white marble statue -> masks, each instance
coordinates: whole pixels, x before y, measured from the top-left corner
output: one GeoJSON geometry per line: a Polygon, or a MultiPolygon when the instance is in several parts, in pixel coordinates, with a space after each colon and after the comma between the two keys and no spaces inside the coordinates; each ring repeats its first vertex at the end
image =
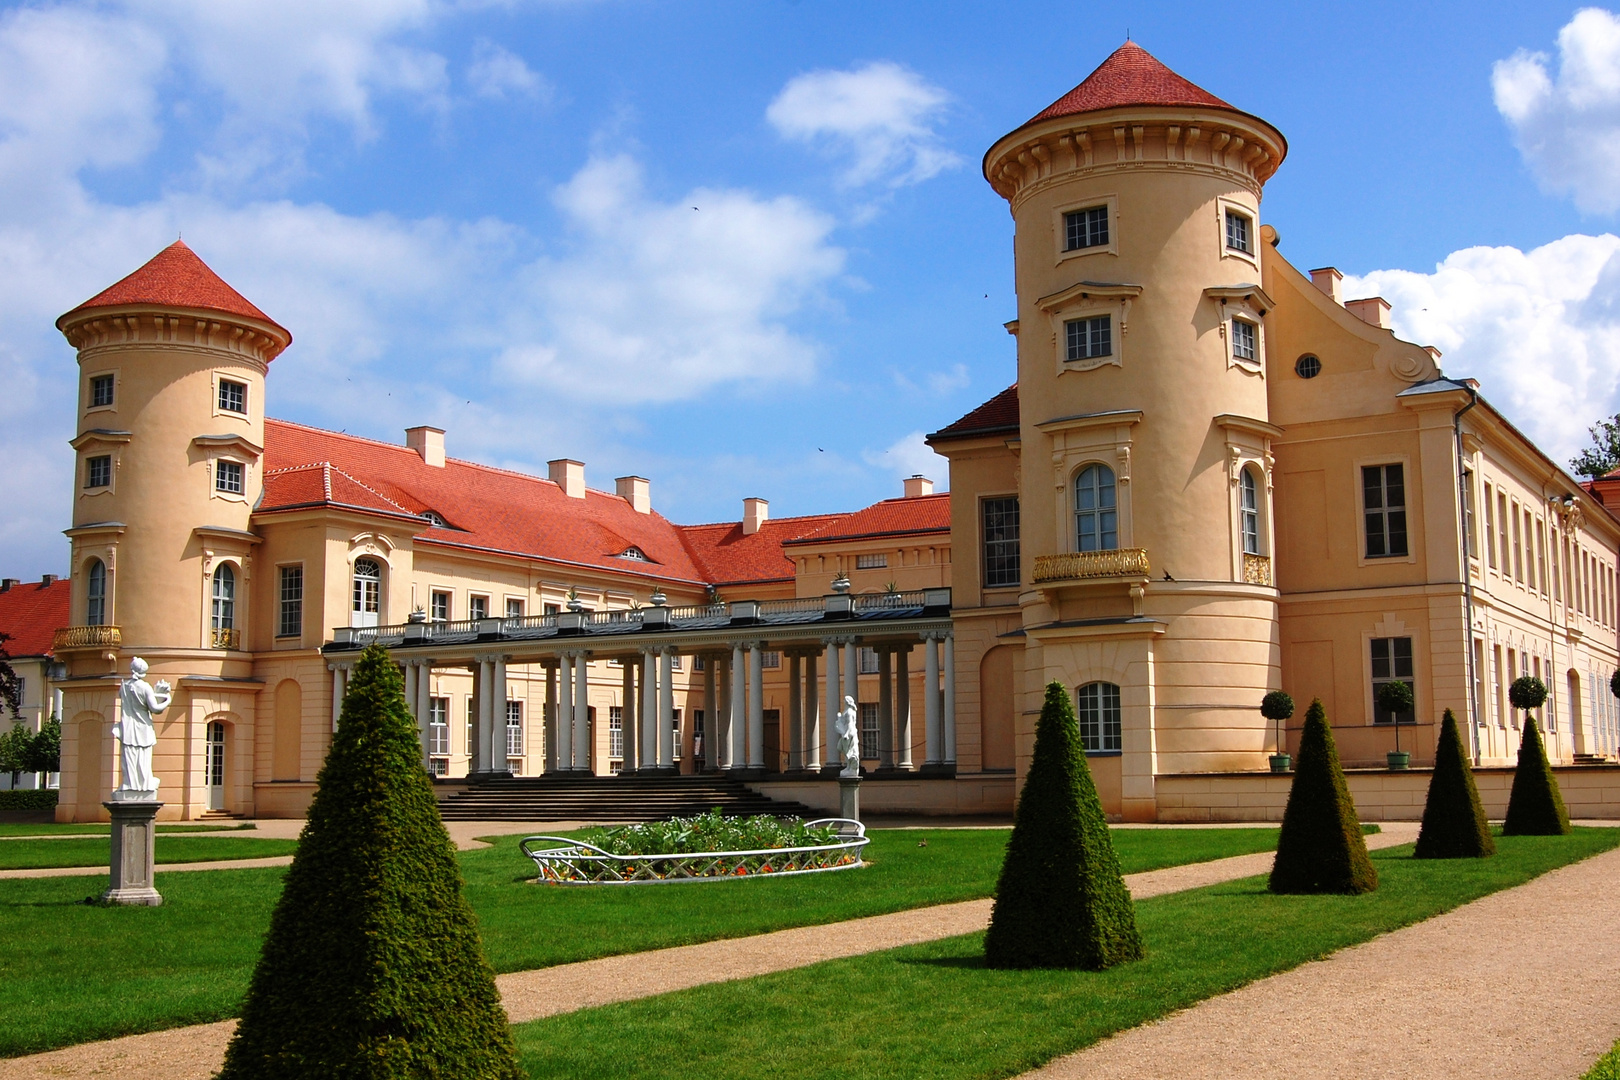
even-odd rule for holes
{"type": "Polygon", "coordinates": [[[120,744],[121,784],[113,793],[113,801],[143,801],[155,799],[159,783],[152,770],[152,758],[156,735],[153,717],[167,710],[172,700],[169,683],[160,679],[154,687],[143,680],[149,666],[141,657],[134,657],[131,662],[131,677],[120,685],[120,715],[113,728],[114,737],[120,744]]]}
{"type": "Polygon", "coordinates": [[[835,722],[835,731],[838,741],[839,757],[843,764],[841,775],[845,777],[858,777],[860,772],[860,744],[857,707],[853,697],[845,695],[844,708],[837,714],[835,722]]]}

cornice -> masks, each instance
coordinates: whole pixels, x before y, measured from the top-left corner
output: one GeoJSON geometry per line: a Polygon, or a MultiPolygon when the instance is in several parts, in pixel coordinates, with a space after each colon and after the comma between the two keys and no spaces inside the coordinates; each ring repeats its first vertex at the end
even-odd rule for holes
{"type": "Polygon", "coordinates": [[[1143,286],[1129,283],[1113,283],[1089,281],[1082,281],[1059,292],[1040,298],[1036,302],[1037,307],[1046,312],[1051,312],[1064,306],[1076,299],[1085,299],[1093,297],[1129,299],[1139,297],[1143,291],[1143,286]]]}
{"type": "Polygon", "coordinates": [[[1125,425],[1134,425],[1142,420],[1144,414],[1142,410],[1114,410],[1100,413],[1084,414],[1056,418],[1033,425],[1039,430],[1049,434],[1062,431],[1077,430],[1091,427],[1125,425]]]}
{"type": "Polygon", "coordinates": [[[63,316],[57,325],[69,342],[82,354],[92,354],[102,349],[148,346],[196,349],[215,354],[223,352],[260,366],[262,370],[290,344],[290,336],[281,328],[261,320],[204,309],[191,309],[149,304],[136,304],[105,308],[93,308],[63,316]]]}
{"type": "Polygon", "coordinates": [[[80,434],[70,441],[69,446],[78,451],[91,444],[126,444],[132,441],[132,433],[128,431],[108,429],[92,429],[80,434]]]}
{"type": "Polygon", "coordinates": [[[242,435],[233,433],[200,435],[191,440],[194,446],[213,449],[236,448],[256,458],[263,454],[263,447],[256,444],[242,435]]]}

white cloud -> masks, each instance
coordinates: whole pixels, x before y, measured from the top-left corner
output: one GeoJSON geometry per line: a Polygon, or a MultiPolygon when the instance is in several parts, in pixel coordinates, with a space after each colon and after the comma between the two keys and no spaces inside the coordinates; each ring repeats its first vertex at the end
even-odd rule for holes
{"type": "Polygon", "coordinates": [[[660,202],[645,193],[640,166],[628,156],[594,158],[555,194],[575,243],[571,254],[540,262],[527,273],[526,310],[512,330],[518,341],[501,355],[497,368],[515,381],[545,387],[579,399],[632,403],[681,400],[725,382],[806,382],[818,360],[813,343],[793,333],[785,321],[843,269],[844,252],[828,243],[833,220],[790,197],[764,199],[744,191],[697,189],[675,202],[660,202]]]}
{"type": "Polygon", "coordinates": [[[766,117],[783,137],[830,147],[852,158],[841,180],[852,187],[883,181],[893,187],[920,182],[960,163],[961,158],[942,145],[935,128],[950,99],[947,92],[893,62],[874,62],[849,71],[819,70],[792,78],[767,108],[766,117]]]}
{"type": "Polygon", "coordinates": [[[475,44],[473,58],[467,74],[468,82],[476,95],[493,100],[506,100],[510,98],[526,98],[544,101],[551,97],[552,89],[548,81],[531,69],[523,59],[510,51],[485,39],[481,39],[475,44]]]}
{"type": "Polygon", "coordinates": [[[868,465],[890,472],[902,478],[923,475],[935,481],[935,491],[945,491],[949,485],[949,467],[947,461],[927,446],[923,431],[913,431],[883,450],[863,452],[862,456],[868,465]]]}
{"type": "Polygon", "coordinates": [[[1548,54],[1522,50],[1493,66],[1492,83],[1496,106],[1513,130],[1516,146],[1545,190],[1572,196],[1578,208],[1587,213],[1611,214],[1620,209],[1620,17],[1599,8],[1580,9],[1558,35],[1559,58],[1556,78],[1551,72],[1548,54]]]}
{"type": "Polygon", "coordinates": [[[1474,247],[1453,253],[1430,274],[1388,269],[1345,281],[1346,296],[1382,295],[1392,303],[1395,332],[1402,338],[1442,349],[1442,365],[1448,376],[1480,378],[1483,394],[1557,461],[1564,464],[1587,443],[1587,426],[1620,410],[1620,236],[1605,234],[1597,236],[1571,235],[1527,252],[1509,247],[1474,247]]]}

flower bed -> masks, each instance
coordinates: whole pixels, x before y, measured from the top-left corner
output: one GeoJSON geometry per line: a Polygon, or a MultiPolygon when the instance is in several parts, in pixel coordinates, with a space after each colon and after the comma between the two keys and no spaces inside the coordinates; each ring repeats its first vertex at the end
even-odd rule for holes
{"type": "Polygon", "coordinates": [[[863,848],[869,841],[860,822],[837,818],[781,821],[771,817],[726,818],[714,811],[698,817],[591,831],[585,839],[533,835],[522,840],[521,851],[535,862],[540,882],[560,884],[615,884],[728,879],[799,874],[846,869],[861,865],[863,848]]]}

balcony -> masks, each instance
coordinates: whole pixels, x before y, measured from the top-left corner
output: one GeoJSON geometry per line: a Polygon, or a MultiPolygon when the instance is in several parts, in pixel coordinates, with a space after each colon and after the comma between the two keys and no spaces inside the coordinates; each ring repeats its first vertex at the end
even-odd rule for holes
{"type": "Polygon", "coordinates": [[[1271,561],[1268,556],[1245,553],[1243,557],[1243,581],[1250,585],[1269,586],[1273,584],[1272,577],[1271,561]]]}
{"type": "Polygon", "coordinates": [[[76,650],[89,649],[119,648],[121,644],[121,636],[120,627],[113,625],[95,625],[58,628],[54,633],[52,648],[53,653],[76,650]]]}
{"type": "Polygon", "coordinates": [[[1124,548],[1093,552],[1076,552],[1035,556],[1032,581],[1036,585],[1091,580],[1147,579],[1150,575],[1148,552],[1141,548],[1124,548]]]}
{"type": "Polygon", "coordinates": [[[232,650],[239,650],[241,646],[241,629],[214,627],[211,632],[211,647],[215,649],[232,650]]]}

